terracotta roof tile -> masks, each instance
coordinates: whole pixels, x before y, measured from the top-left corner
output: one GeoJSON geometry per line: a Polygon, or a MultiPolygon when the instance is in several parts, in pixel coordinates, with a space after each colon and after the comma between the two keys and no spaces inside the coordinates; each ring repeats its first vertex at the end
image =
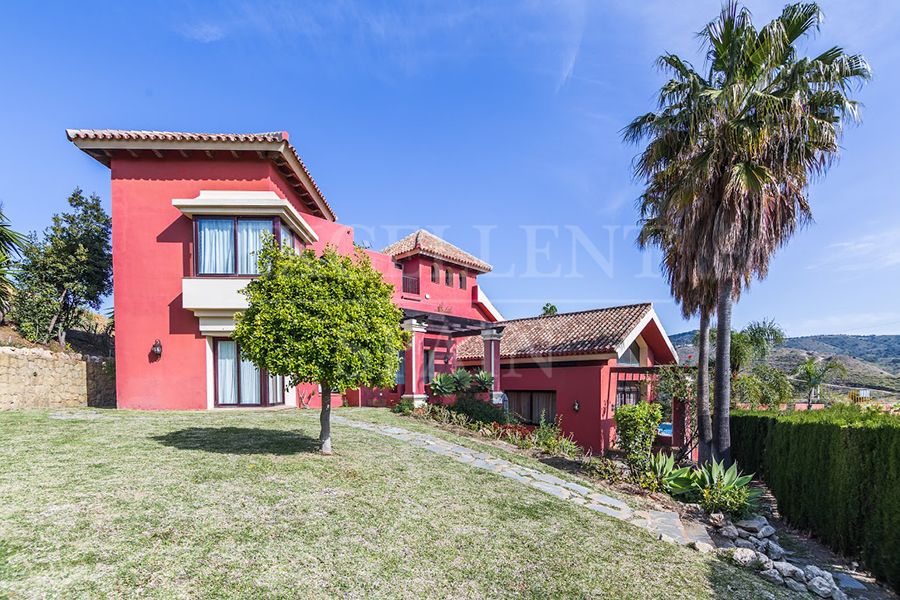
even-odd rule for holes
{"type": "Polygon", "coordinates": [[[303,161],[289,140],[286,132],[238,133],[204,133],[134,130],[92,129],[66,129],[68,140],[131,141],[189,142],[238,143],[286,143],[288,149],[300,165],[304,173],[329,212],[332,219],[336,218],[333,210],[303,161]]]}
{"type": "Polygon", "coordinates": [[[382,252],[396,258],[404,257],[415,254],[420,254],[462,266],[470,268],[481,273],[486,273],[492,270],[492,266],[452,244],[423,229],[420,229],[383,249],[382,252]]]}
{"type": "MultiPolygon", "coordinates": [[[[501,358],[545,357],[590,354],[602,354],[615,352],[652,309],[652,303],[644,303],[631,305],[504,321],[497,324],[504,326],[500,347],[501,358]]],[[[483,359],[483,343],[480,335],[465,338],[457,347],[457,358],[461,360],[483,359]]]]}

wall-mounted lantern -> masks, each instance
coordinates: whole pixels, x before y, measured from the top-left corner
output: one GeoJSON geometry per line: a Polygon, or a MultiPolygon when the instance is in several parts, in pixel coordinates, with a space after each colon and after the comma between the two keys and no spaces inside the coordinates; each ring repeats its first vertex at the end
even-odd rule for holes
{"type": "Polygon", "coordinates": [[[156,356],[156,357],[160,357],[162,353],[162,345],[159,339],[156,339],[153,344],[151,350],[152,354],[156,356]]]}
{"type": "Polygon", "coordinates": [[[580,408],[580,402],[577,400],[576,399],[573,403],[572,407],[574,412],[579,412],[580,408]]]}

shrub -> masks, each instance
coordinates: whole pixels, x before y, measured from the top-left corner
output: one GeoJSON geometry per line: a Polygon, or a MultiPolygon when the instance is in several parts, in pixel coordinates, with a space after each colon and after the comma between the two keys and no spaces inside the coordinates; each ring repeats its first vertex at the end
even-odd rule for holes
{"type": "Polygon", "coordinates": [[[412,399],[408,398],[403,398],[398,402],[391,408],[392,412],[405,415],[411,415],[414,410],[414,404],[412,399]]]}
{"type": "Polygon", "coordinates": [[[561,416],[552,422],[545,422],[542,415],[540,425],[534,430],[533,435],[535,441],[535,445],[544,452],[548,454],[566,457],[572,457],[576,456],[580,453],[581,449],[573,440],[571,434],[568,437],[563,435],[561,427],[561,416]]]}
{"type": "Polygon", "coordinates": [[[615,413],[616,429],[618,444],[625,454],[625,458],[633,477],[637,478],[648,472],[650,455],[662,416],[662,412],[659,404],[640,402],[634,405],[627,405],[618,407],[615,413]]]}
{"type": "Polygon", "coordinates": [[[794,526],[810,531],[841,554],[858,556],[875,575],[885,580],[896,589],[900,589],[900,491],[900,418],[875,410],[867,410],[851,405],[841,405],[826,410],[785,413],[751,413],[736,410],[731,419],[733,455],[759,473],[777,499],[780,513],[794,526]]]}
{"type": "Polygon", "coordinates": [[[451,411],[464,414],[474,421],[486,424],[496,422],[501,424],[505,424],[509,421],[507,413],[502,408],[481,400],[471,397],[459,397],[454,404],[449,407],[451,411]]]}
{"type": "Polygon", "coordinates": [[[493,390],[494,378],[490,373],[482,370],[477,372],[472,378],[472,389],[476,392],[487,392],[493,390]]]}
{"type": "MultiPolygon", "coordinates": [[[[761,493],[759,489],[749,487],[753,475],[742,475],[736,462],[726,469],[723,462],[712,461],[691,472],[691,484],[686,494],[698,502],[703,509],[710,513],[715,512],[725,512],[736,517],[744,516],[754,508],[761,493]]],[[[673,488],[682,493],[682,488],[678,486],[673,488]]]]}
{"type": "Polygon", "coordinates": [[[623,478],[622,472],[614,461],[606,457],[599,457],[585,456],[582,461],[582,467],[590,474],[598,478],[613,484],[621,482],[623,478]]]}

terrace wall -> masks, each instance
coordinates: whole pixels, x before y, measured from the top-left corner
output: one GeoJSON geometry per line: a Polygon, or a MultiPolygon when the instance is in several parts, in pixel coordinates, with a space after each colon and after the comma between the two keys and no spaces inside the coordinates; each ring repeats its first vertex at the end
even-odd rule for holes
{"type": "Polygon", "coordinates": [[[0,410],[77,407],[81,406],[116,407],[115,382],[111,367],[107,366],[112,360],[77,354],[56,353],[41,349],[0,347],[0,410]]]}

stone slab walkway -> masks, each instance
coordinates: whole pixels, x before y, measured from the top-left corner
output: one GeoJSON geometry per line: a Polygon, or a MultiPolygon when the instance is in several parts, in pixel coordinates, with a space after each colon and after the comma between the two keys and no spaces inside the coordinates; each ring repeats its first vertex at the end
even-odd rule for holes
{"type": "Polygon", "coordinates": [[[597,493],[587,487],[532,468],[521,466],[495,456],[443,440],[427,434],[410,431],[402,428],[359,421],[339,416],[333,416],[333,421],[337,424],[373,432],[405,442],[411,445],[446,457],[474,468],[484,470],[533,488],[562,500],[646,529],[659,539],[687,545],[692,542],[713,543],[705,529],[701,527],[685,526],[674,511],[634,510],[622,501],[604,494],[597,493]]]}

